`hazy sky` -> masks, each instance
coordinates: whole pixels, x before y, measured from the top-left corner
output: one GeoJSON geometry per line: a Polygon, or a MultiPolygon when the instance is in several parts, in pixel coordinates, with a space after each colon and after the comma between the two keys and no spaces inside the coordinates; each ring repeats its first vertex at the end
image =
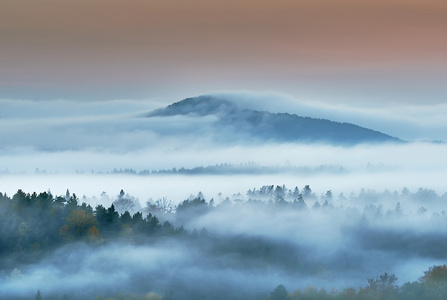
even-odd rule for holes
{"type": "Polygon", "coordinates": [[[446,98],[447,54],[447,2],[443,0],[336,0],[280,0],[276,1],[232,0],[171,0],[165,1],[143,0],[32,0],[1,0],[0,5],[0,98],[27,99],[77,99],[81,100],[124,99],[162,99],[171,102],[212,91],[229,90],[273,91],[286,93],[299,98],[337,103],[373,104],[394,102],[399,103],[425,104],[444,103],[446,98]]]}

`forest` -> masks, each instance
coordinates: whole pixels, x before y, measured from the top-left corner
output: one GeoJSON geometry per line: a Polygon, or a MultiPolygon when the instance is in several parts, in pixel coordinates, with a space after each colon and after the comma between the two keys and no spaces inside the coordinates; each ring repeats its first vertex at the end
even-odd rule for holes
{"type": "Polygon", "coordinates": [[[421,188],[414,193],[405,188],[400,192],[361,190],[359,194],[333,196],[330,190],[318,197],[309,185],[289,189],[283,185],[267,185],[228,197],[219,194],[219,199],[206,199],[201,192],[177,203],[165,198],[149,201],[142,208],[138,200],[121,190],[109,206],[101,204],[92,207],[88,198],[81,199],[67,190],[66,195],[54,195],[50,192],[29,193],[19,190],[11,197],[0,192],[0,299],[271,299],[444,299],[447,295],[447,266],[441,262],[447,258],[447,234],[443,229],[447,223],[447,212],[438,208],[447,200],[447,194],[439,196],[435,191],[421,188]],[[408,281],[400,281],[393,271],[427,263],[419,275],[408,281]]]}

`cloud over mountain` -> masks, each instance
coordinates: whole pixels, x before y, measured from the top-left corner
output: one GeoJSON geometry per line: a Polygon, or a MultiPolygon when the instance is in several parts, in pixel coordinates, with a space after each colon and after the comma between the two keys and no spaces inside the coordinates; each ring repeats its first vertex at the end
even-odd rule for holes
{"type": "Polygon", "coordinates": [[[163,117],[188,116],[192,119],[207,116],[216,116],[216,121],[210,124],[213,128],[214,135],[221,138],[224,132],[228,134],[228,141],[234,140],[239,141],[246,140],[284,142],[297,142],[328,143],[340,145],[352,145],[362,143],[395,142],[402,142],[398,139],[383,133],[348,123],[335,122],[325,119],[310,118],[288,113],[274,113],[245,108],[233,101],[217,96],[201,96],[192,98],[188,98],[152,112],[145,116],[150,117],[163,117]]]}

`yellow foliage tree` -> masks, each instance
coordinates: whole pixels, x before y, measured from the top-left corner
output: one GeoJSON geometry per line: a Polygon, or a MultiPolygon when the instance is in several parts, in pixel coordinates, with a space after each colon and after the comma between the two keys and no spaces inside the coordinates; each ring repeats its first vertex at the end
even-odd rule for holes
{"type": "Polygon", "coordinates": [[[95,226],[93,226],[89,228],[88,233],[89,240],[93,242],[102,242],[103,240],[100,234],[100,233],[99,229],[95,226]]]}
{"type": "Polygon", "coordinates": [[[61,229],[61,233],[65,238],[70,239],[88,236],[91,237],[96,238],[100,237],[99,231],[96,227],[97,221],[95,217],[92,212],[86,213],[85,210],[72,210],[70,214],[66,219],[66,223],[61,229]]]}
{"type": "Polygon", "coordinates": [[[424,276],[423,276],[418,280],[423,283],[429,284],[434,283],[441,283],[439,282],[447,283],[447,265],[443,264],[445,265],[441,265],[430,267],[428,271],[424,271],[424,276]]]}
{"type": "Polygon", "coordinates": [[[145,299],[148,300],[162,300],[162,296],[154,292],[150,292],[146,295],[145,299]]]}

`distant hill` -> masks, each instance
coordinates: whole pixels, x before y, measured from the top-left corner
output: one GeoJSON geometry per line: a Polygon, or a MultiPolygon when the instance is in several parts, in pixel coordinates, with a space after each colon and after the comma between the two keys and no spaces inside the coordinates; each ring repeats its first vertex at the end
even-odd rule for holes
{"type": "Polygon", "coordinates": [[[192,98],[188,98],[152,112],[145,116],[150,117],[165,117],[183,115],[198,117],[213,115],[217,117],[213,130],[218,137],[220,131],[225,132],[227,137],[229,132],[234,132],[233,139],[243,139],[265,141],[319,143],[327,143],[343,145],[350,145],[364,143],[402,142],[402,140],[377,131],[362,127],[353,124],[336,122],[325,119],[310,118],[287,113],[274,113],[242,108],[232,101],[211,96],[201,96],[192,98]]]}

